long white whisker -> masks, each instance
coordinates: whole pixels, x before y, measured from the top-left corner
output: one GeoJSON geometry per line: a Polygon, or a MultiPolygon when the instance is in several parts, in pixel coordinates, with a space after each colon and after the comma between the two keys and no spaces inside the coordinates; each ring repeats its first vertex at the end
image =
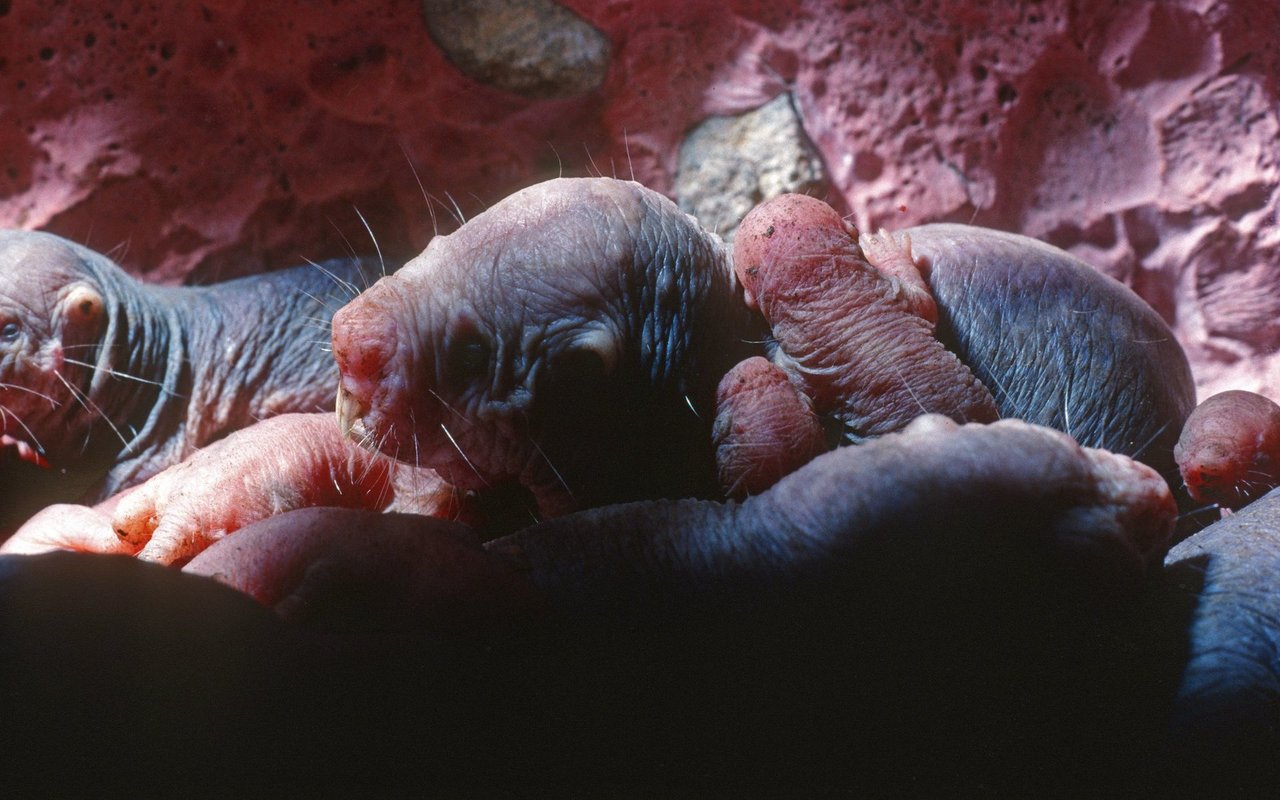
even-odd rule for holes
{"type": "Polygon", "coordinates": [[[584,151],[586,152],[591,167],[595,172],[596,177],[603,177],[603,173],[596,164],[590,150],[584,142],[584,151]]]}
{"type": "MultiPolygon", "coordinates": [[[[460,211],[456,212],[450,209],[448,204],[433,194],[428,193],[432,200],[449,214],[459,226],[465,223],[460,216],[460,211]]],[[[433,221],[437,218],[433,210],[432,215],[433,221]]]]}
{"type": "Polygon", "coordinates": [[[478,470],[466,455],[445,425],[441,422],[440,427],[450,442],[458,452],[468,466],[485,485],[489,487],[489,482],[485,478],[478,470]]]}
{"type": "Polygon", "coordinates": [[[466,218],[457,202],[450,193],[446,192],[445,195],[452,205],[458,221],[460,225],[464,225],[466,222],[466,218]]]}
{"type": "Polygon", "coordinates": [[[381,273],[384,277],[387,274],[385,262],[378,242],[369,224],[357,207],[353,205],[353,209],[365,228],[375,248],[375,251],[378,257],[381,273]]]}
{"type": "Polygon", "coordinates": [[[58,372],[52,373],[66,386],[73,396],[87,408],[102,418],[102,419],[120,440],[126,448],[130,443],[105,413],[91,399],[88,395],[76,387],[58,372]]]}
{"type": "Polygon", "coordinates": [[[358,482],[363,485],[374,468],[381,453],[381,445],[385,442],[385,438],[376,442],[376,446],[372,448],[365,448],[363,441],[360,445],[361,449],[372,451],[373,458],[369,459],[358,477],[358,482]]]}
{"type": "MultiPolygon", "coordinates": [[[[358,442],[358,445],[363,448],[370,449],[377,449],[381,442],[375,439],[373,433],[366,430],[361,436],[358,442]]],[[[390,435],[389,431],[386,435],[390,435]]]]}
{"type": "Polygon", "coordinates": [[[542,449],[536,440],[530,439],[535,449],[553,473],[558,481],[568,494],[572,497],[574,493],[567,482],[542,449]]]}
{"type": "MultiPolygon", "coordinates": [[[[131,245],[131,236],[128,236],[105,253],[107,258],[118,263],[125,258],[131,245]]],[[[86,237],[86,247],[87,245],[87,239],[90,237],[86,237]]]]}
{"type": "Polygon", "coordinates": [[[557,177],[564,178],[564,169],[563,162],[558,151],[555,147],[554,144],[549,141],[547,143],[548,147],[552,150],[557,159],[558,167],[558,173],[557,177]]]}
{"type": "Polygon", "coordinates": [[[636,180],[635,176],[634,167],[629,147],[628,132],[624,126],[624,148],[627,158],[630,175],[630,179],[634,182],[636,180]]]}
{"type": "MultiPolygon", "coordinates": [[[[331,314],[341,307],[341,302],[336,301],[331,297],[322,298],[312,293],[305,290],[300,290],[303,295],[314,302],[317,306],[329,310],[331,314]]],[[[314,320],[323,324],[327,324],[328,320],[318,317],[308,317],[309,320],[314,320]]]]}
{"type": "MultiPolygon", "coordinates": [[[[375,500],[376,508],[383,509],[393,500],[395,477],[401,465],[398,458],[398,449],[394,458],[389,459],[387,478],[380,488],[375,500]]],[[[362,484],[372,470],[379,459],[387,458],[380,450],[369,463],[361,480],[362,484]]]]}
{"type": "MultiPolygon", "coordinates": [[[[414,454],[414,465],[416,469],[421,469],[421,461],[418,437],[415,435],[411,437],[414,454]]],[[[410,422],[416,432],[417,426],[415,413],[411,408],[410,413],[410,422]]],[[[415,484],[419,481],[416,476],[415,484]]]]}
{"type": "Polygon", "coordinates": [[[69,363],[88,368],[92,370],[104,372],[113,377],[135,381],[141,383],[158,387],[162,389],[164,394],[178,397],[160,382],[143,378],[119,371],[70,358],[64,356],[64,360],[69,363]]]}
{"type": "Polygon", "coordinates": [[[434,390],[429,389],[428,393],[434,397],[438,401],[449,411],[469,426],[471,425],[471,422],[460,412],[453,408],[453,406],[446,401],[434,390]]]}
{"type": "Polygon", "coordinates": [[[38,452],[42,455],[47,452],[34,433],[22,419],[15,413],[0,405],[0,420],[11,418],[26,431],[28,437],[34,444],[38,452]]]}
{"type": "Polygon", "coordinates": [[[36,396],[42,399],[49,401],[52,409],[56,409],[60,404],[55,398],[25,386],[14,384],[10,384],[0,383],[0,390],[9,390],[22,391],[36,396]]]}
{"type": "Polygon", "coordinates": [[[1167,421],[1155,431],[1138,450],[1130,455],[1131,458],[1138,459],[1171,424],[1169,421],[1167,421]]]}
{"type": "Polygon", "coordinates": [[[337,231],[345,246],[350,256],[353,260],[359,262],[360,256],[356,249],[343,230],[332,218],[326,218],[332,227],[337,231]]]}
{"type": "Polygon", "coordinates": [[[893,367],[900,380],[911,396],[923,413],[928,414],[929,410],[924,405],[911,386],[898,366],[895,364],[893,367]]]}
{"type": "Polygon", "coordinates": [[[400,149],[404,155],[427,206],[432,222],[433,232],[434,236],[439,234],[438,222],[433,203],[427,192],[408,152],[403,143],[399,142],[400,149]]]}
{"type": "Polygon", "coordinates": [[[352,297],[358,296],[361,292],[354,284],[342,278],[331,270],[310,259],[304,259],[308,264],[317,269],[330,278],[340,287],[349,292],[352,297]]]}
{"type": "MultiPolygon", "coordinates": [[[[411,480],[413,496],[415,503],[421,502],[424,493],[422,487],[423,479],[418,439],[415,433],[411,438],[414,459],[411,480]]],[[[411,429],[417,431],[416,415],[412,408],[409,413],[411,429]]]]}
{"type": "Polygon", "coordinates": [[[1062,406],[1064,422],[1064,431],[1069,436],[1074,437],[1071,430],[1071,424],[1069,403],[1070,381],[1069,379],[1067,385],[1064,389],[1063,393],[1062,406]]]}
{"type": "Polygon", "coordinates": [[[1024,418],[1027,416],[1023,409],[1019,408],[1013,397],[1004,385],[1000,381],[993,372],[989,377],[996,387],[1010,403],[1013,407],[1013,409],[1018,418],[1024,418]]]}
{"type": "Polygon", "coordinates": [[[1177,518],[1179,520],[1206,512],[1211,510],[1220,509],[1221,505],[1218,503],[1214,503],[1192,509],[1179,515],[1177,518]]]}

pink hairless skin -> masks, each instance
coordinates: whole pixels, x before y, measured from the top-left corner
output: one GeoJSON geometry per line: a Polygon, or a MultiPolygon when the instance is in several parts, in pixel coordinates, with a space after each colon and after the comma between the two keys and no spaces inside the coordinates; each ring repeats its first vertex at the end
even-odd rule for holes
{"type": "Polygon", "coordinates": [[[1196,408],[1188,418],[1174,452],[1183,479],[1192,497],[1201,502],[1217,504],[1226,509],[1238,509],[1265,494],[1280,483],[1280,407],[1266,397],[1247,391],[1231,390],[1211,396],[1196,408]]]}
{"type": "Polygon", "coordinates": [[[786,373],[764,358],[757,356],[741,361],[722,380],[717,392],[717,414],[713,431],[720,484],[727,496],[737,498],[758,494],[827,449],[825,433],[810,401],[791,382],[786,373]]]}
{"type": "Polygon", "coordinates": [[[959,360],[933,336],[938,309],[912,254],[909,240],[886,233],[859,236],[827,203],[804,195],[784,195],[760,205],[744,218],[734,243],[734,268],[748,304],[762,312],[778,345],[774,360],[812,400],[816,413],[832,415],[844,424],[851,439],[869,438],[898,430],[923,413],[939,413],[958,421],[990,422],[1000,416],[990,393],[959,360]]]}
{"type": "Polygon", "coordinates": [[[0,554],[35,554],[59,549],[137,555],[139,559],[180,566],[212,544],[250,524],[298,508],[318,506],[402,511],[471,522],[469,499],[429,470],[418,469],[354,446],[340,434],[329,413],[278,415],[219,440],[142,484],[92,507],[57,504],[42,510],[0,546],[0,554]]]}

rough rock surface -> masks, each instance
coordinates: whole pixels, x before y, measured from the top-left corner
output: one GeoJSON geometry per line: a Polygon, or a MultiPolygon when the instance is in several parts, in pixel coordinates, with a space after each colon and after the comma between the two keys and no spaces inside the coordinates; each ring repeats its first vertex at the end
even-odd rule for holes
{"type": "Polygon", "coordinates": [[[603,81],[609,58],[609,43],[603,34],[565,8],[550,0],[422,0],[424,19],[434,41],[463,73],[477,81],[534,99],[575,96],[594,89],[603,81]]]}
{"type": "Polygon", "coordinates": [[[821,157],[808,140],[789,93],[783,93],[759,108],[737,116],[713,116],[691,131],[681,144],[674,193],[679,206],[726,239],[731,240],[739,224],[751,209],[766,200],[788,192],[828,196],[829,187],[821,157]]]}
{"type": "Polygon", "coordinates": [[[708,117],[744,114],[787,92],[831,179],[832,197],[861,226],[899,227],[931,220],[972,222],[1044,237],[1129,282],[1173,323],[1197,370],[1202,395],[1230,387],[1280,396],[1280,102],[1280,6],[1270,0],[987,0],[889,0],[852,4],[782,0],[694,1],[566,0],[562,4],[608,40],[607,72],[598,88],[558,99],[530,99],[465,76],[431,38],[420,1],[136,2],[111,6],[70,0],[58,4],[0,3],[0,224],[50,230],[115,254],[129,269],[157,280],[203,282],[300,260],[373,250],[366,222],[389,259],[412,255],[457,206],[467,215],[522,186],[559,173],[627,175],[674,195],[682,141],[708,117]]]}

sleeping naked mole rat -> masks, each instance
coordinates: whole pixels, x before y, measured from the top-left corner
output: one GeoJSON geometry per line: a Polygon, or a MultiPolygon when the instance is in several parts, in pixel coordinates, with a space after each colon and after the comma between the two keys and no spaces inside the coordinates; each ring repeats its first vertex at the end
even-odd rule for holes
{"type": "Polygon", "coordinates": [[[320,340],[334,310],[382,274],[378,266],[346,260],[293,268],[204,287],[170,287],[145,284],[131,277],[106,256],[49,233],[0,230],[0,444],[14,448],[21,459],[53,468],[9,481],[5,506],[38,502],[32,495],[48,492],[46,502],[76,500],[93,503],[141,481],[231,431],[283,412],[320,409],[333,401],[334,365],[320,340]]]}
{"type": "Polygon", "coordinates": [[[397,274],[381,280],[334,316],[333,344],[341,376],[337,404],[341,427],[375,449],[435,470],[456,487],[480,490],[513,480],[529,490],[543,515],[642,497],[689,494],[714,496],[714,457],[709,438],[716,383],[731,365],[757,350],[760,336],[737,292],[723,243],[664,197],[635,183],[604,179],[558,179],[517,192],[447,236],[438,236],[397,274]]]}
{"type": "MultiPolygon", "coordinates": [[[[365,445],[436,471],[453,484],[476,489],[514,480],[530,490],[544,516],[612,501],[715,493],[714,456],[708,447],[716,382],[745,357],[767,353],[785,365],[791,356],[747,307],[724,245],[666,198],[636,183],[602,179],[555,179],[515,193],[447,236],[437,237],[419,257],[366,291],[333,316],[333,348],[341,376],[337,407],[340,427],[365,445]]],[[[937,306],[936,336],[991,392],[998,414],[1065,430],[1085,445],[1130,454],[1172,477],[1172,445],[1195,399],[1188,363],[1167,324],[1129,288],[1058,249],[1026,237],[964,225],[930,225],[908,230],[913,254],[937,306]]],[[[813,340],[830,334],[826,316],[800,317],[797,326],[813,340]]],[[[911,380],[911,363],[879,363],[874,369],[892,381],[911,380]]],[[[897,292],[890,280],[876,291],[897,292]]],[[[853,356],[875,361],[875,350],[853,356]]]]}

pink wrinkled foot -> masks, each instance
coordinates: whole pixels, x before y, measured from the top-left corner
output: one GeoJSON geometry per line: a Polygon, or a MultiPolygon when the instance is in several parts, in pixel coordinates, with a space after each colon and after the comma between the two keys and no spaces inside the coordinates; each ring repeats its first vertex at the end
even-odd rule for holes
{"type": "Polygon", "coordinates": [[[937,306],[927,283],[921,273],[920,266],[912,252],[910,235],[903,233],[900,238],[882,228],[876,233],[864,233],[859,236],[858,243],[868,263],[892,281],[900,297],[916,314],[932,324],[937,324],[937,306]]]}
{"type": "Polygon", "coordinates": [[[62,550],[82,552],[133,555],[139,548],[119,538],[112,527],[110,515],[99,508],[67,504],[56,504],[43,509],[30,519],[0,546],[0,554],[20,554],[29,555],[62,550]]]}
{"type": "MultiPolygon", "coordinates": [[[[121,541],[141,549],[137,557],[166,564],[183,563],[213,543],[248,524],[298,508],[324,505],[384,511],[397,499],[397,465],[392,460],[355,445],[342,435],[330,414],[283,414],[242,430],[194,454],[191,458],[154,476],[120,501],[111,522],[121,541]]],[[[455,510],[447,507],[451,496],[437,479],[423,489],[423,498],[406,499],[419,509],[449,515],[455,510]]]]}

